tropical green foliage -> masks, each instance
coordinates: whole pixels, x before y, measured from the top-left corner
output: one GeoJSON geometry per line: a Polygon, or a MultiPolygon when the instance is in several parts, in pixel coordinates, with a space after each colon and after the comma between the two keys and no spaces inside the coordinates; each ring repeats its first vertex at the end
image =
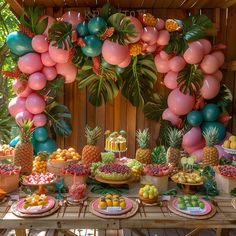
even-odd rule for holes
{"type": "Polygon", "coordinates": [[[165,164],[167,161],[166,154],[166,150],[164,146],[160,145],[161,146],[157,146],[153,149],[151,154],[153,163],[156,164],[165,164]]]}

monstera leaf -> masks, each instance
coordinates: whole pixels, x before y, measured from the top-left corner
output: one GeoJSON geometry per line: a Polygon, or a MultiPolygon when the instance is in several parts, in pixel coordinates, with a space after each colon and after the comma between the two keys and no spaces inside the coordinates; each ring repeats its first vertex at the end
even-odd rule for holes
{"type": "Polygon", "coordinates": [[[87,61],[82,68],[82,69],[78,75],[77,79],[78,81],[78,85],[80,89],[87,87],[89,96],[89,101],[95,106],[101,106],[103,102],[109,101],[111,100],[117,95],[119,91],[119,87],[121,86],[122,82],[122,78],[114,71],[110,69],[105,68],[102,66],[100,66],[100,74],[98,74],[94,73],[91,61],[87,61]]]}
{"type": "Polygon", "coordinates": [[[58,48],[62,48],[65,50],[69,49],[67,48],[72,48],[73,44],[72,43],[72,26],[70,23],[66,22],[59,22],[55,21],[50,28],[48,32],[49,32],[49,40],[50,42],[54,42],[53,45],[53,46],[57,46],[58,48]]]}
{"type": "Polygon", "coordinates": [[[152,55],[148,54],[144,56],[140,55],[136,57],[133,57],[132,61],[122,75],[124,79],[125,77],[124,83],[122,89],[122,93],[132,104],[133,105],[137,107],[142,106],[146,103],[145,102],[149,101],[153,94],[153,85],[156,81],[157,77],[156,72],[156,68],[153,59],[152,55]]]}
{"type": "Polygon", "coordinates": [[[38,34],[42,34],[45,30],[48,24],[48,18],[46,18],[42,20],[40,20],[41,16],[44,15],[44,8],[40,6],[32,7],[33,6],[29,6],[25,8],[24,9],[24,13],[20,19],[20,21],[22,24],[36,35],[38,34]]]}
{"type": "Polygon", "coordinates": [[[106,20],[112,15],[118,12],[118,10],[108,2],[102,7],[102,8],[100,12],[100,16],[104,19],[106,20]]]}
{"type": "Polygon", "coordinates": [[[72,131],[72,128],[69,121],[70,121],[71,115],[71,114],[68,108],[64,105],[60,104],[56,102],[55,102],[48,104],[46,107],[45,113],[47,116],[52,129],[57,136],[61,137],[70,135],[72,131]]]}

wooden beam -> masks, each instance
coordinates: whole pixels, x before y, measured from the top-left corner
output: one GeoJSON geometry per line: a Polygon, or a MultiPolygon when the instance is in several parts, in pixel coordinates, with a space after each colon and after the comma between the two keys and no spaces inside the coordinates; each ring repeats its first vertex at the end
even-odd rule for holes
{"type": "Polygon", "coordinates": [[[17,0],[6,0],[6,1],[10,6],[10,8],[15,15],[16,15],[19,19],[20,15],[21,17],[24,11],[23,8],[19,3],[17,0]]]}

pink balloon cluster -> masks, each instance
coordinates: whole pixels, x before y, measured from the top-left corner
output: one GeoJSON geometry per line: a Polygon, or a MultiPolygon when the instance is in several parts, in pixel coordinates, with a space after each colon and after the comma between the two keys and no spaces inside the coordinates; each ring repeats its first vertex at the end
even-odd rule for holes
{"type": "MultiPolygon", "coordinates": [[[[35,35],[32,39],[32,47],[35,52],[25,54],[19,58],[17,66],[21,72],[28,75],[28,80],[24,81],[16,78],[13,82],[13,90],[17,96],[11,100],[8,106],[9,111],[12,116],[15,117],[17,123],[22,124],[24,120],[29,119],[33,120],[34,127],[44,126],[47,121],[47,116],[43,113],[45,109],[45,97],[39,94],[38,91],[46,87],[47,81],[51,81],[55,79],[58,74],[65,76],[65,83],[71,83],[75,80],[77,72],[77,68],[70,60],[70,51],[58,48],[54,44],[54,42],[49,43],[47,38],[49,29],[55,19],[49,16],[43,16],[41,20],[48,17],[48,26],[42,35],[35,35]]],[[[66,21],[77,24],[78,20],[75,20],[76,17],[74,13],[72,14],[64,14],[62,18],[66,21]]]]}

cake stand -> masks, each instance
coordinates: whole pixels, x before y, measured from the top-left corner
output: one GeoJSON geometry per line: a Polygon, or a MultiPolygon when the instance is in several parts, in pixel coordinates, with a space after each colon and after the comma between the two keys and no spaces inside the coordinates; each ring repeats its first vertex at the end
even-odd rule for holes
{"type": "Polygon", "coordinates": [[[232,162],[233,160],[232,164],[235,165],[236,165],[236,149],[232,149],[226,148],[222,145],[222,147],[226,153],[233,155],[232,156],[232,162]]]}

